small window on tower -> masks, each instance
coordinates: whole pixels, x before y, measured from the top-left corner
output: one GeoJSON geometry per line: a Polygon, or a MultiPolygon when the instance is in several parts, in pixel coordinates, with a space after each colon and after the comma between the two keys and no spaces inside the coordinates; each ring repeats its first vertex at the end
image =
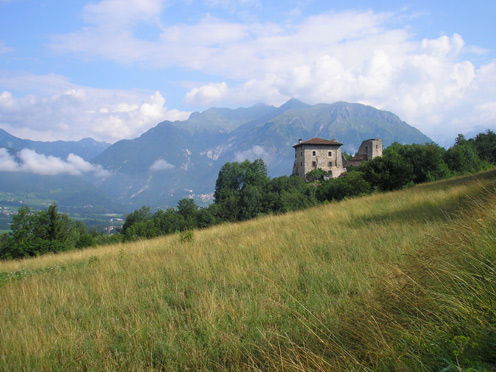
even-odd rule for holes
{"type": "Polygon", "coordinates": [[[312,151],[312,155],[315,156],[316,155],[316,151],[312,151]]]}
{"type": "Polygon", "coordinates": [[[328,153],[329,158],[330,157],[332,157],[332,153],[330,150],[328,153]]]}
{"type": "Polygon", "coordinates": [[[317,163],[314,161],[313,163],[312,161],[312,166],[315,170],[317,166],[317,163]]]}
{"type": "Polygon", "coordinates": [[[332,162],[328,162],[328,167],[332,167],[332,162]]]}

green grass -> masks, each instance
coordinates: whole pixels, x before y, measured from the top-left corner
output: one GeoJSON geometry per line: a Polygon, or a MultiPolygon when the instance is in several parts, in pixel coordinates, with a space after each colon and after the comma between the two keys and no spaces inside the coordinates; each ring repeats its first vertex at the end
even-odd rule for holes
{"type": "Polygon", "coordinates": [[[210,229],[152,240],[0,263],[0,370],[218,370],[222,371],[259,370],[441,371],[490,371],[496,363],[496,299],[495,252],[496,204],[496,171],[418,186],[406,190],[353,199],[281,216],[270,216],[242,223],[221,225],[210,229]]]}

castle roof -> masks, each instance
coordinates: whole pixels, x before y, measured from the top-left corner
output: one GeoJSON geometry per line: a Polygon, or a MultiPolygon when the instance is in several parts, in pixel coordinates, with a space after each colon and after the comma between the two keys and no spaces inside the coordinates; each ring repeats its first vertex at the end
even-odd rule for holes
{"type": "Polygon", "coordinates": [[[301,142],[293,146],[295,148],[299,146],[306,145],[331,145],[340,146],[343,144],[338,142],[334,139],[332,140],[328,140],[320,138],[311,138],[311,139],[304,142],[301,142]]]}

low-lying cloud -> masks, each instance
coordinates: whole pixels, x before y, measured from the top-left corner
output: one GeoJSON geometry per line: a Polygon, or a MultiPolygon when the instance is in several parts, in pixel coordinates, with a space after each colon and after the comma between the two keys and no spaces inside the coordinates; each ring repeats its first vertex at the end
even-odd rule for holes
{"type": "Polygon", "coordinates": [[[14,156],[4,148],[0,148],[0,171],[7,172],[25,172],[40,175],[67,175],[80,176],[84,174],[92,174],[97,177],[105,177],[111,174],[100,165],[91,164],[80,157],[71,153],[67,156],[66,160],[53,156],[40,154],[30,149],[24,149],[20,151],[14,156]]]}
{"type": "Polygon", "coordinates": [[[243,162],[245,160],[253,161],[257,159],[261,159],[265,161],[267,163],[270,159],[270,155],[263,147],[258,145],[254,145],[253,147],[249,149],[244,151],[236,152],[234,156],[235,157],[235,161],[239,162],[243,162]]]}
{"type": "Polygon", "coordinates": [[[173,169],[175,166],[162,159],[158,159],[149,167],[150,171],[161,171],[166,170],[173,169]]]}

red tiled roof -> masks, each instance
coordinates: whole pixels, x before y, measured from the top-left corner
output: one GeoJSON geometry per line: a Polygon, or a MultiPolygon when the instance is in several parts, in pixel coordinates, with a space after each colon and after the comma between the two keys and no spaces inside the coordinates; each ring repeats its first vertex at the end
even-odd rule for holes
{"type": "Polygon", "coordinates": [[[295,148],[302,145],[336,145],[340,146],[343,144],[333,140],[328,140],[320,138],[313,138],[309,140],[304,142],[299,143],[293,146],[295,148]]]}

